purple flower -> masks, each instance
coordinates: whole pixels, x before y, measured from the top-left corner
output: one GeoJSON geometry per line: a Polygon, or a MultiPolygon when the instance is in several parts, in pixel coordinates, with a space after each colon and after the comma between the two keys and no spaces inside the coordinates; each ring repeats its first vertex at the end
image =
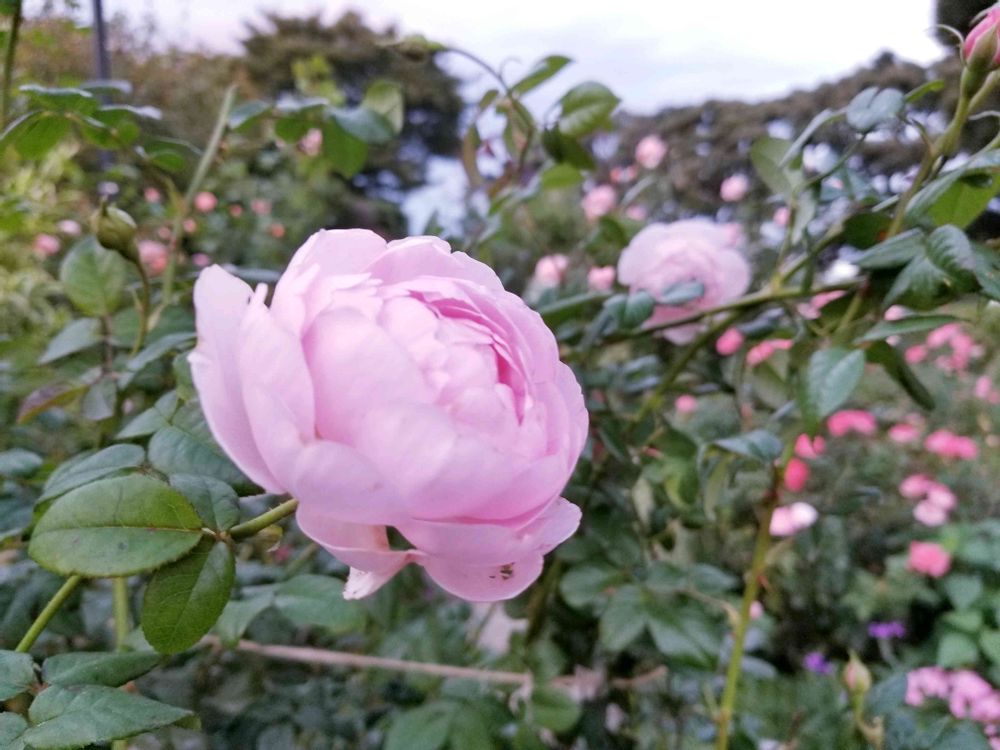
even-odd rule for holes
{"type": "Polygon", "coordinates": [[[805,655],[802,662],[805,669],[817,674],[831,674],[833,671],[833,666],[820,651],[812,651],[805,655]]]}
{"type": "Polygon", "coordinates": [[[903,638],[906,634],[906,629],[903,621],[890,621],[888,622],[871,622],[868,627],[868,633],[870,637],[877,639],[884,639],[903,638]]]}

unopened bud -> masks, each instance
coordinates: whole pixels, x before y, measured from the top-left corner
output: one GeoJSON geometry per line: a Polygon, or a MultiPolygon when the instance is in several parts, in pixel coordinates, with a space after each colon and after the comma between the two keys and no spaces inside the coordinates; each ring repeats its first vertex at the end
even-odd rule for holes
{"type": "Polygon", "coordinates": [[[843,683],[852,695],[864,695],[869,691],[872,685],[872,677],[870,671],[854,652],[851,652],[849,660],[843,671],[842,676],[843,683]]]}
{"type": "Polygon", "coordinates": [[[91,217],[91,227],[99,243],[104,247],[119,253],[132,262],[139,263],[139,258],[135,240],[137,227],[135,222],[129,214],[122,209],[103,203],[91,217]]]}

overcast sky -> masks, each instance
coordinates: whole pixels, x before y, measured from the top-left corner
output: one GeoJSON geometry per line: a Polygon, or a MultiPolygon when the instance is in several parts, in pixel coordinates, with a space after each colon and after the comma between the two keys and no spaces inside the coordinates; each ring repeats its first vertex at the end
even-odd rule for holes
{"type": "MultiPolygon", "coordinates": [[[[836,4],[814,0],[529,0],[365,0],[358,2],[327,0],[104,0],[107,15],[121,11],[137,19],[151,14],[168,38],[186,45],[237,51],[244,22],[266,9],[290,13],[321,12],[332,20],[347,9],[356,8],[378,28],[393,22],[405,32],[419,32],[433,39],[459,44],[494,62],[506,61],[512,74],[543,54],[563,53],[577,62],[565,75],[566,84],[595,77],[611,86],[631,111],[649,112],[666,103],[693,103],[711,96],[762,98],[838,76],[888,49],[914,61],[929,61],[941,55],[941,49],[931,37],[933,0],[840,0],[836,4]]],[[[471,70],[453,62],[456,72],[474,75],[471,70]]]]}

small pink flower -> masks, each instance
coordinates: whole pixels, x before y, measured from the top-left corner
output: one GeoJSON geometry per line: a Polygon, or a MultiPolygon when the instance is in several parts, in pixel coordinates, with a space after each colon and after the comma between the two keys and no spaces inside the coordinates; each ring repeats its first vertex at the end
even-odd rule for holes
{"type": "Polygon", "coordinates": [[[539,286],[546,287],[554,287],[560,285],[564,279],[569,266],[569,260],[567,256],[562,254],[553,254],[544,256],[537,262],[534,273],[534,280],[539,286]]]}
{"type": "Polygon", "coordinates": [[[921,429],[917,426],[910,423],[905,422],[894,425],[888,429],[888,434],[889,438],[896,443],[905,444],[913,443],[919,440],[921,433],[921,429]]]}
{"type": "Polygon", "coordinates": [[[904,356],[907,363],[912,364],[920,363],[926,359],[928,355],[927,347],[923,345],[915,345],[906,349],[904,356]]]}
{"type": "Polygon", "coordinates": [[[912,474],[903,479],[898,488],[900,493],[904,498],[911,499],[924,498],[936,483],[929,476],[922,474],[912,474]]]}
{"type": "Polygon", "coordinates": [[[637,168],[633,165],[626,167],[614,167],[610,170],[609,177],[610,181],[614,184],[628,183],[634,180],[637,175],[637,168]]]}
{"type": "Polygon", "coordinates": [[[631,205],[625,211],[626,217],[634,221],[639,221],[637,222],[645,221],[648,217],[648,211],[643,205],[631,205]]]}
{"type": "Polygon", "coordinates": [[[935,578],[939,578],[947,574],[951,566],[951,555],[941,546],[932,542],[925,542],[915,541],[910,543],[908,562],[908,568],[915,572],[935,578]]]}
{"type": "Polygon", "coordinates": [[[750,184],[749,178],[745,175],[741,174],[736,174],[724,179],[720,187],[720,196],[723,201],[730,202],[738,202],[744,199],[749,192],[750,184]]]}
{"type": "Polygon", "coordinates": [[[826,445],[825,439],[821,436],[817,436],[811,440],[807,434],[800,434],[796,440],[795,445],[795,453],[801,458],[811,460],[815,459],[824,453],[826,445]]]}
{"type": "Polygon", "coordinates": [[[299,142],[299,147],[306,155],[314,157],[320,153],[323,145],[323,133],[317,128],[311,128],[299,142]]]}
{"type": "Polygon", "coordinates": [[[989,403],[994,404],[1000,403],[1000,393],[993,384],[989,376],[984,375],[977,378],[974,388],[974,393],[976,397],[989,403]]]}
{"type": "Polygon", "coordinates": [[[978,674],[970,670],[959,670],[951,674],[950,681],[950,690],[949,709],[956,718],[970,718],[973,706],[982,700],[990,698],[994,693],[993,687],[978,674]]]}
{"type": "Polygon", "coordinates": [[[197,222],[193,218],[189,218],[184,220],[182,224],[184,231],[188,234],[194,234],[197,230],[197,222]]]}
{"type": "Polygon", "coordinates": [[[152,240],[140,240],[138,243],[138,249],[141,262],[149,274],[153,276],[159,275],[166,269],[168,258],[168,251],[166,246],[162,243],[152,240]]]}
{"type": "Polygon", "coordinates": [[[790,219],[790,209],[786,206],[781,206],[773,213],[772,221],[779,226],[786,227],[790,219]]]}
{"type": "Polygon", "coordinates": [[[951,490],[945,485],[936,482],[932,484],[927,493],[926,501],[945,511],[950,511],[957,505],[957,498],[951,490]]]}
{"type": "Polygon", "coordinates": [[[697,400],[693,395],[685,394],[678,397],[675,402],[675,409],[680,414],[690,414],[697,410],[698,404],[697,400]]]}
{"type": "Polygon", "coordinates": [[[244,210],[240,204],[231,204],[228,209],[230,215],[235,218],[239,218],[243,214],[244,210]]]}
{"type": "Polygon", "coordinates": [[[266,215],[270,213],[272,209],[272,204],[269,200],[263,199],[255,199],[251,201],[251,210],[258,215],[266,215]]]}
{"type": "Polygon", "coordinates": [[[166,242],[171,239],[171,234],[170,227],[162,226],[157,229],[156,234],[160,239],[166,242]]]}
{"type": "Polygon", "coordinates": [[[944,699],[948,696],[950,689],[949,675],[947,671],[935,666],[918,668],[907,673],[907,687],[905,701],[908,706],[920,706],[929,697],[944,699]]]}
{"type": "Polygon", "coordinates": [[[50,257],[58,253],[61,248],[61,243],[58,237],[50,234],[43,233],[36,236],[33,243],[33,250],[36,255],[42,258],[50,257]]]}
{"type": "Polygon", "coordinates": [[[894,305],[887,309],[883,317],[887,321],[897,321],[907,316],[906,308],[899,305],[894,305]]]}
{"type": "Polygon", "coordinates": [[[737,328],[729,328],[716,340],[716,350],[719,355],[724,356],[730,356],[738,351],[742,346],[744,342],[744,336],[737,328]]]}
{"type": "Polygon", "coordinates": [[[199,268],[203,268],[207,266],[211,263],[211,257],[204,253],[196,253],[191,256],[191,261],[193,265],[199,268]]]}
{"type": "Polygon", "coordinates": [[[160,203],[162,199],[161,193],[154,187],[146,187],[143,192],[144,199],[150,203],[160,203]]]}
{"type": "Polygon", "coordinates": [[[913,511],[913,515],[916,520],[922,524],[931,527],[935,527],[945,524],[948,518],[948,512],[944,509],[933,503],[928,500],[924,500],[916,505],[913,511]]]}
{"type": "Polygon", "coordinates": [[[791,492],[797,493],[802,491],[805,487],[808,481],[810,473],[809,466],[802,460],[798,458],[790,458],[784,474],[784,486],[791,492]]]}
{"type": "Polygon", "coordinates": [[[588,220],[593,221],[613,210],[617,201],[617,196],[613,187],[609,185],[598,185],[587,192],[584,196],[581,202],[581,206],[588,220]]]}
{"type": "Polygon", "coordinates": [[[749,612],[751,620],[758,620],[763,616],[765,611],[763,606],[760,601],[755,600],[751,604],[749,612]]]}
{"type": "Polygon", "coordinates": [[[194,205],[195,209],[202,213],[209,213],[215,209],[218,204],[218,199],[213,193],[206,191],[202,191],[197,193],[194,199],[194,205]]]}
{"type": "Polygon", "coordinates": [[[946,429],[940,429],[927,436],[924,443],[924,448],[930,452],[945,458],[968,460],[975,460],[979,454],[978,446],[975,441],[967,437],[957,435],[946,429]]]}
{"type": "Polygon", "coordinates": [[[589,270],[587,278],[589,288],[595,291],[609,291],[614,285],[616,274],[614,266],[606,266],[602,267],[594,267],[589,270]]]}
{"type": "Polygon", "coordinates": [[[669,149],[667,145],[662,139],[655,135],[647,135],[640,140],[637,145],[635,151],[635,159],[638,164],[647,169],[655,169],[662,161],[667,154],[669,149]]]}
{"type": "Polygon", "coordinates": [[[778,350],[788,350],[793,346],[793,342],[788,339],[774,339],[764,341],[751,348],[747,354],[747,363],[751,366],[756,366],[762,363],[768,359],[778,350]]]}
{"type": "Polygon", "coordinates": [[[286,230],[283,224],[276,222],[269,225],[267,229],[268,233],[274,238],[279,239],[285,236],[286,230]]]}
{"type": "Polygon", "coordinates": [[[868,436],[873,435],[877,429],[877,423],[873,414],[865,410],[843,410],[833,414],[828,418],[827,427],[831,435],[840,437],[852,432],[868,436]]]}
{"type": "Polygon", "coordinates": [[[58,221],[56,226],[59,231],[69,236],[79,236],[82,230],[81,226],[77,221],[70,219],[58,221]]]}
{"type": "Polygon", "coordinates": [[[818,518],[818,513],[812,505],[804,502],[797,502],[787,506],[782,506],[775,509],[770,524],[770,532],[773,536],[784,537],[793,535],[813,525],[818,518]]]}

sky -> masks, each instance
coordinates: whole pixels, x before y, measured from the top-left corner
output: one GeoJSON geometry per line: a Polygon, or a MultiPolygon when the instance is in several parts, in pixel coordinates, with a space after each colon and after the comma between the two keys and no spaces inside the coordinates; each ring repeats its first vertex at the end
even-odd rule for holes
{"type": "MultiPolygon", "coordinates": [[[[419,32],[432,39],[461,45],[514,74],[545,54],[561,53],[576,61],[561,77],[565,87],[587,79],[600,79],[620,95],[627,110],[647,114],[665,105],[694,103],[710,97],[762,99],[839,76],[888,49],[905,58],[925,63],[941,55],[941,48],[931,37],[933,0],[840,0],[836,4],[810,0],[506,0],[497,3],[472,0],[173,0],[104,0],[107,16],[120,11],[138,20],[152,15],[167,39],[185,45],[237,52],[245,21],[259,19],[261,10],[277,10],[287,14],[319,12],[331,20],[352,7],[378,28],[393,23],[405,33],[419,32]]],[[[455,71],[468,77],[471,91],[483,86],[472,69],[456,61],[451,63],[455,71]]]]}

